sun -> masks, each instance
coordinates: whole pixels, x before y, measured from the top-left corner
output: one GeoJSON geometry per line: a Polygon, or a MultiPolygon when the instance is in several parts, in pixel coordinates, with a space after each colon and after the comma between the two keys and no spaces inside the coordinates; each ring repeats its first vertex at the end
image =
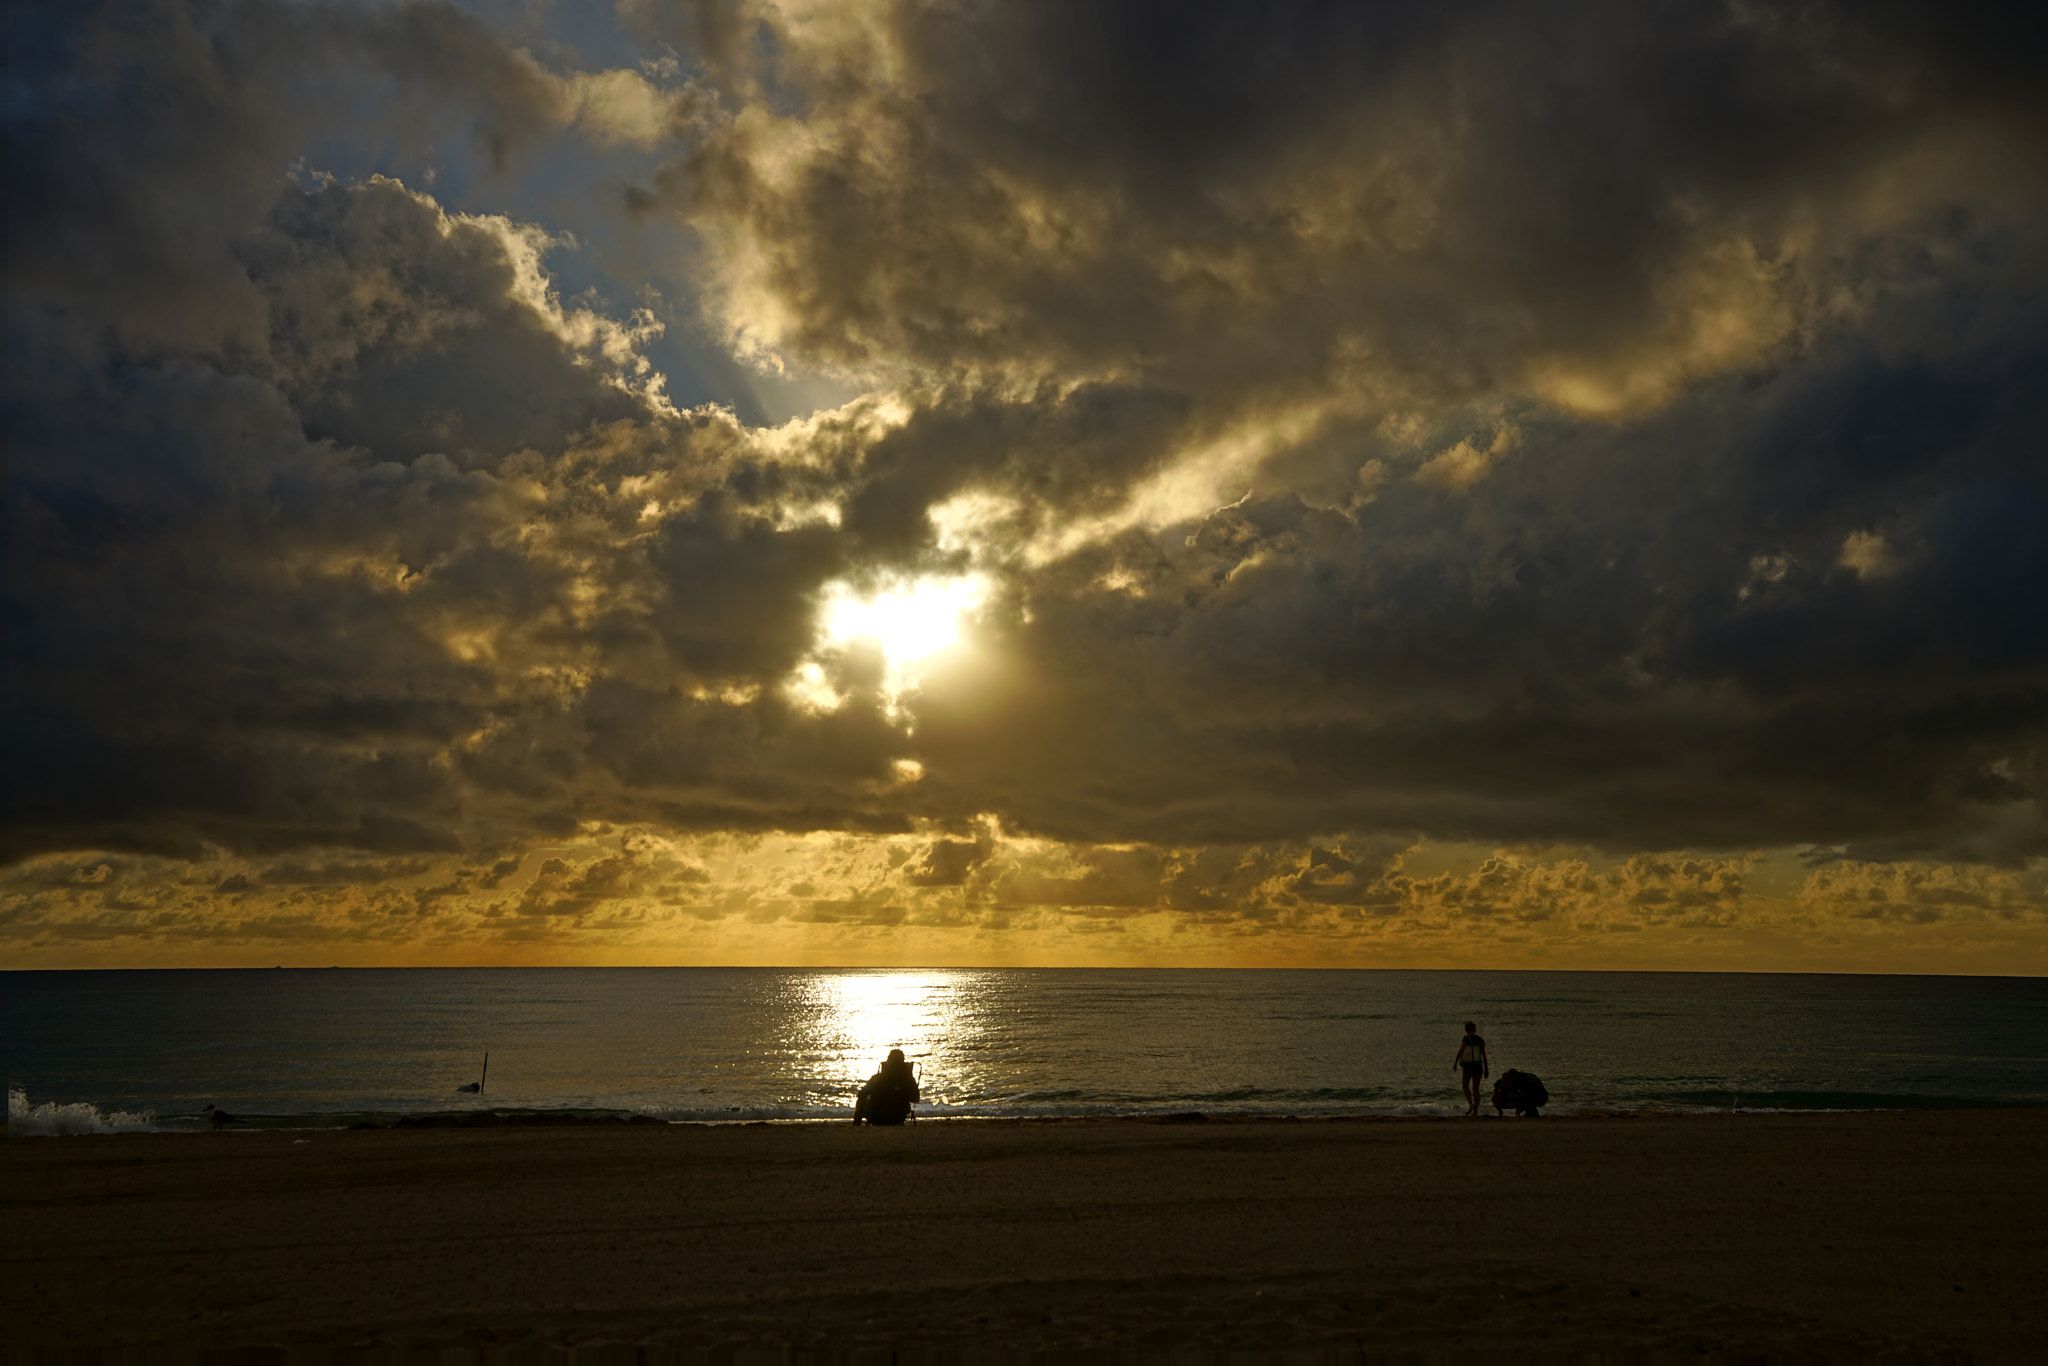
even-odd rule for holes
{"type": "Polygon", "coordinates": [[[934,658],[961,644],[962,619],[986,602],[991,590],[985,575],[904,578],[864,592],[844,580],[824,584],[818,601],[817,640],[813,651],[784,682],[785,695],[806,710],[820,714],[836,710],[845,700],[834,684],[832,656],[863,640],[879,647],[885,671],[880,686],[885,712],[893,718],[901,716],[901,700],[934,658]]]}
{"type": "Polygon", "coordinates": [[[843,582],[827,585],[820,615],[823,643],[840,647],[861,639],[872,639],[880,646],[890,669],[900,671],[958,644],[962,616],[976,607],[987,597],[987,584],[975,575],[952,578],[924,578],[865,597],[843,582]]]}

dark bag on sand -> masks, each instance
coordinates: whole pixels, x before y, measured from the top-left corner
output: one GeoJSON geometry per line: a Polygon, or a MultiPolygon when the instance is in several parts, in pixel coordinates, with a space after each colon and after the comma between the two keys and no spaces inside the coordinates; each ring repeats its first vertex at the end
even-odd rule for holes
{"type": "Polygon", "coordinates": [[[1540,1079],[1528,1073],[1510,1068],[1495,1085],[1492,1102],[1497,1110],[1511,1108],[1519,1114],[1535,1115],[1540,1107],[1548,1103],[1549,1094],[1540,1079]]]}

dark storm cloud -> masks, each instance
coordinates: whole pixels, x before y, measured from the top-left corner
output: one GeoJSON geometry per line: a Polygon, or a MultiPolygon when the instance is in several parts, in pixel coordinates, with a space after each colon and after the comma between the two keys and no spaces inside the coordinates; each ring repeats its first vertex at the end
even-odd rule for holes
{"type": "Polygon", "coordinates": [[[916,537],[918,512],[964,484],[1017,494],[1027,506],[994,539],[1100,509],[1146,477],[1172,483],[1173,444],[1312,418],[1242,459],[1209,503],[1249,498],[1189,521],[1190,500],[1013,577],[1006,700],[935,677],[917,707],[929,779],[1058,839],[1216,840],[1386,825],[1463,838],[1728,845],[1826,839],[1867,852],[2024,861],[2047,850],[2038,813],[2048,622],[2037,589],[2048,548],[2041,442],[2043,102],[2013,51],[2043,52],[2041,21],[2022,8],[1578,5],[1538,12],[1515,6],[1040,6],[854,10],[735,49],[726,87],[740,112],[663,182],[727,261],[723,315],[743,344],[884,373],[906,364],[1030,409],[1036,432],[982,415],[933,463],[878,450],[849,512],[888,546],[916,537]],[[1029,478],[1065,453],[1046,433],[1050,377],[1104,376],[1097,402],[1145,392],[1171,423],[1090,463],[1097,486],[1029,478]]]}
{"type": "MultiPolygon", "coordinates": [[[[1876,17],[1830,7],[1403,5],[1084,5],[851,7],[835,23],[791,24],[758,48],[778,59],[729,69],[738,92],[772,79],[783,99],[753,103],[676,167],[666,183],[695,218],[748,247],[733,318],[743,333],[803,355],[855,363],[909,359],[940,368],[1048,364],[1075,372],[1127,365],[1206,386],[1313,384],[1366,364],[1377,383],[1460,397],[1540,378],[1545,368],[1599,368],[1648,341],[1681,373],[1697,351],[1772,342],[1773,319],[1740,317],[1720,340],[1685,336],[1698,315],[1758,306],[1759,281],[1853,244],[1879,197],[1904,214],[1968,177],[1967,198],[1998,198],[2000,173],[2022,177],[2018,199],[2038,202],[2041,110],[2004,53],[2039,36],[2001,10],[1988,26],[1911,10],[1876,17]],[[793,102],[806,107],[802,128],[777,114],[793,102]]],[[[1675,375],[1644,374],[1639,397],[1655,396],[1675,375]]]]}
{"type": "Polygon", "coordinates": [[[391,180],[345,186],[284,172],[299,140],[347,115],[366,84],[386,129],[466,129],[500,147],[547,126],[552,85],[473,22],[445,8],[117,6],[64,26],[21,21],[42,66],[17,69],[10,135],[11,658],[12,852],[58,847],[134,848],[193,856],[215,846],[256,853],[314,846],[390,853],[489,851],[569,811],[584,815],[590,773],[687,790],[702,771],[748,790],[759,821],[853,819],[831,775],[884,773],[853,715],[829,717],[824,738],[788,740],[815,784],[778,777],[752,718],[729,724],[726,704],[677,698],[678,682],[774,681],[808,646],[809,593],[839,561],[829,534],[772,532],[767,495],[804,488],[802,472],[763,481],[741,461],[728,494],[718,472],[737,429],[665,410],[633,352],[639,326],[556,301],[536,267],[546,238],[502,219],[458,217],[391,180]],[[668,498],[679,512],[641,526],[646,498],[668,498]],[[636,695],[632,679],[652,673],[660,692],[636,695]]]}
{"type": "Polygon", "coordinates": [[[357,135],[421,147],[447,135],[475,140],[498,159],[547,127],[554,94],[537,73],[460,12],[445,6],[118,3],[101,6],[25,5],[9,9],[9,315],[37,346],[68,359],[108,344],[131,356],[262,346],[266,310],[234,253],[242,228],[271,200],[278,175],[311,136],[336,133],[355,121],[357,135]]]}
{"type": "Polygon", "coordinates": [[[1011,813],[1066,838],[1109,827],[1153,839],[1277,837],[1292,830],[1404,824],[1466,839],[1575,839],[1738,845],[1793,839],[1854,842],[1859,849],[2024,861],[2043,849],[2031,803],[2040,783],[2048,513],[2040,495],[2037,414],[1980,408],[1986,367],[2024,363],[1993,353],[1892,369],[1847,345],[1773,381],[1722,384],[1620,433],[1554,420],[1529,424],[1520,448],[1482,488],[1456,495],[1407,479],[1344,516],[1278,492],[1210,518],[1185,544],[1128,543],[1120,563],[1145,576],[1138,594],[1084,581],[1040,596],[1020,652],[1037,666],[1044,687],[1012,716],[1000,747],[975,723],[957,736],[935,696],[924,710],[923,753],[934,774],[1006,756],[1011,791],[1043,795],[1011,813]],[[1896,562],[1859,574],[1843,550],[1873,525],[1898,546],[1896,562]],[[1906,413],[1926,430],[1899,452],[1906,413]],[[1058,786],[1057,772],[1086,772],[1092,781],[1058,786]]]}
{"type": "MultiPolygon", "coordinates": [[[[629,14],[689,57],[689,99],[641,119],[676,140],[666,171],[619,193],[699,234],[706,320],[748,356],[863,376],[875,395],[774,432],[671,407],[641,354],[657,325],[631,301],[558,297],[541,226],[448,210],[422,182],[332,180],[300,159],[326,141],[462,142],[514,177],[523,151],[587,120],[575,86],[447,6],[141,5],[9,17],[10,855],[89,849],[274,860],[247,887],[370,886],[432,858],[467,866],[390,902],[405,912],[498,890],[529,931],[709,875],[628,850],[515,878],[524,851],[592,828],[919,834],[892,885],[990,906],[1122,915],[1378,917],[1397,904],[1538,920],[1575,893],[1565,882],[1430,884],[1397,868],[1416,839],[1596,844],[1621,851],[1824,844],[1852,859],[1942,858],[2020,866],[2048,851],[2038,807],[2048,706],[2047,306],[2039,20],[2003,7],[1626,5],[828,6],[800,22],[764,5],[629,14]],[[968,642],[900,695],[871,644],[817,645],[815,607],[827,584],[968,572],[988,585],[968,642]],[[976,817],[1097,849],[1071,866],[999,859],[976,817]]],[[[1734,875],[1675,863],[1631,902],[1644,916],[1725,912],[1734,875]]],[[[875,888],[800,897],[818,917],[878,923],[910,912],[875,888]]]]}

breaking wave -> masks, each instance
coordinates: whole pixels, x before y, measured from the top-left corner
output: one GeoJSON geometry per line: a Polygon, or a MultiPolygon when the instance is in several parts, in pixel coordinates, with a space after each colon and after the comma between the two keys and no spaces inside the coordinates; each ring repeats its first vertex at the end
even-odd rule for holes
{"type": "Polygon", "coordinates": [[[24,1089],[10,1088],[8,1095],[8,1133],[10,1137],[75,1135],[154,1131],[157,1127],[155,1113],[147,1111],[103,1111],[87,1102],[31,1104],[24,1089]]]}

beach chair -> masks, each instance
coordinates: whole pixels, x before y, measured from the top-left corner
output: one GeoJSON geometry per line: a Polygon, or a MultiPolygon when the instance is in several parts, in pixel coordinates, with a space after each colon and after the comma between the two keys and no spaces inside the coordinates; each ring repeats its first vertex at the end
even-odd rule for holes
{"type": "Polygon", "coordinates": [[[883,1074],[878,1073],[862,1086],[856,1105],[855,1121],[883,1127],[896,1127],[916,1119],[914,1105],[921,1097],[921,1066],[913,1063],[912,1084],[908,1090],[885,1082],[883,1074]]]}

